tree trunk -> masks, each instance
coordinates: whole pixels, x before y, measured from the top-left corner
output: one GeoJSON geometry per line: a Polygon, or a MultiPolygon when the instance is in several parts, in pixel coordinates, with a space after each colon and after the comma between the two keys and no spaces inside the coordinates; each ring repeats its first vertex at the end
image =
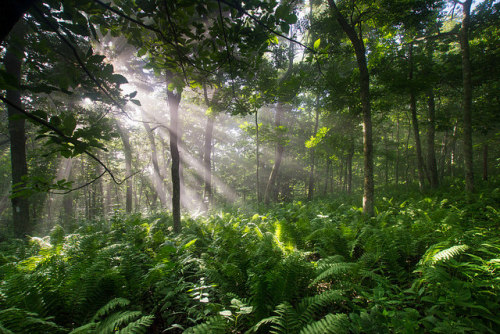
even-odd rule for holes
{"type": "Polygon", "coordinates": [[[271,200],[276,200],[277,194],[275,185],[281,163],[283,155],[284,149],[283,141],[282,136],[280,129],[284,111],[282,102],[278,102],[277,105],[275,115],[275,128],[278,132],[277,138],[278,142],[276,143],[274,163],[267,183],[265,193],[264,200],[266,204],[270,204],[271,200]]]}
{"type": "Polygon", "coordinates": [[[432,86],[429,91],[428,98],[428,119],[429,125],[427,135],[427,158],[428,168],[430,183],[431,188],[437,188],[439,184],[439,180],[437,166],[435,150],[435,107],[434,92],[432,86]]]}
{"type": "Polygon", "coordinates": [[[472,131],[472,81],[471,76],[472,72],[470,59],[469,40],[470,11],[471,9],[472,0],[466,0],[462,3],[463,11],[463,15],[462,25],[459,34],[462,58],[463,90],[463,131],[465,172],[466,190],[470,192],[474,191],[473,158],[472,131]]]}
{"type": "MultiPolygon", "coordinates": [[[[270,203],[271,199],[276,200],[278,195],[276,183],[283,155],[284,149],[283,138],[280,127],[282,123],[284,112],[284,102],[279,96],[275,113],[275,128],[278,133],[278,139],[276,144],[274,164],[271,171],[265,191],[264,200],[266,204],[270,203]]],[[[284,82],[288,79],[292,72],[294,56],[294,44],[290,41],[288,52],[288,57],[289,61],[287,70],[278,81],[278,87],[281,87],[284,82]]],[[[292,35],[292,31],[290,31],[290,35],[292,35]]]]}
{"type": "Polygon", "coordinates": [[[326,166],[325,181],[323,193],[323,195],[326,195],[328,192],[328,185],[330,181],[330,171],[331,161],[327,155],[326,162],[326,166]]]}
{"type": "MultiPolygon", "coordinates": [[[[10,105],[7,105],[8,121],[8,127],[10,139],[12,179],[12,186],[25,184],[23,179],[28,176],[28,170],[26,156],[26,147],[25,120],[17,109],[10,105]]],[[[23,60],[20,56],[24,54],[24,47],[23,42],[25,34],[25,28],[20,21],[14,28],[12,32],[12,36],[4,58],[4,64],[6,72],[14,78],[19,86],[21,82],[21,68],[23,60]]],[[[18,196],[12,198],[13,218],[15,236],[19,238],[23,238],[29,235],[33,230],[30,220],[29,201],[28,197],[18,196]]],[[[8,90],[6,94],[6,98],[15,105],[22,109],[21,94],[19,90],[8,90]]]]}
{"type": "MultiPolygon", "coordinates": [[[[167,207],[165,187],[164,186],[164,178],[161,172],[158,161],[158,157],[155,139],[154,134],[151,128],[147,122],[144,122],[143,125],[145,129],[150,143],[152,164],[153,164],[153,178],[152,182],[153,188],[157,195],[160,200],[161,205],[163,208],[167,207]]],[[[148,118],[143,117],[144,121],[148,118]]]]}
{"type": "MultiPolygon", "coordinates": [[[[311,168],[309,176],[308,193],[307,197],[309,201],[313,199],[314,185],[314,180],[315,158],[315,148],[313,147],[311,151],[311,168]]],[[[314,130],[313,133],[314,138],[317,134],[319,123],[319,109],[318,104],[319,96],[317,96],[316,99],[315,109],[316,109],[314,130]]]]}
{"type": "Polygon", "coordinates": [[[350,40],[354,48],[358,66],[360,73],[359,81],[360,87],[360,97],[362,106],[363,120],[363,145],[364,167],[364,183],[363,206],[363,211],[367,216],[374,216],[374,187],[373,164],[372,120],[371,119],[370,88],[370,81],[366,57],[366,52],[362,36],[358,36],[355,28],[348,23],[337,7],[334,0],[327,0],[335,15],[338,22],[350,40]]]}
{"type": "MultiPolygon", "coordinates": [[[[181,93],[167,90],[167,101],[170,114],[170,125],[169,129],[172,164],[171,168],[172,182],[172,202],[173,228],[175,233],[180,233],[181,229],[181,221],[180,212],[181,208],[180,204],[181,200],[180,177],[180,159],[178,147],[178,109],[181,98],[181,93]]],[[[168,76],[167,74],[167,87],[168,85],[168,76]]]]}
{"type": "Polygon", "coordinates": [[[408,57],[409,65],[409,72],[410,96],[410,107],[412,122],[413,129],[415,140],[416,153],[417,163],[417,168],[419,180],[419,187],[422,191],[425,185],[424,162],[423,162],[421,145],[419,129],[417,115],[416,98],[413,86],[413,45],[414,44],[410,43],[409,48],[409,59],[408,57]]]}
{"type": "Polygon", "coordinates": [[[347,186],[347,193],[350,194],[352,193],[352,176],[353,172],[352,167],[354,153],[355,149],[354,143],[354,139],[355,138],[351,137],[351,144],[347,157],[347,178],[346,182],[347,186]]]}
{"type": "Polygon", "coordinates": [[[400,137],[400,126],[399,111],[397,115],[396,134],[396,155],[395,174],[395,184],[398,185],[399,183],[399,171],[400,153],[400,149],[399,145],[400,137]]]}
{"type": "Polygon", "coordinates": [[[257,205],[259,205],[261,201],[260,183],[259,172],[260,157],[259,154],[259,133],[258,114],[258,110],[256,110],[255,115],[256,136],[256,187],[257,205]]]}
{"type": "Polygon", "coordinates": [[[128,178],[126,181],[126,212],[131,214],[132,210],[132,188],[133,184],[131,174],[132,176],[132,154],[129,136],[126,130],[122,128],[118,120],[116,120],[116,125],[117,129],[122,141],[124,152],[125,157],[126,177],[128,178]]]}
{"type": "MultiPolygon", "coordinates": [[[[203,158],[204,170],[203,169],[204,177],[204,191],[203,198],[207,208],[211,206],[212,202],[212,180],[211,166],[212,142],[214,123],[214,115],[210,114],[207,117],[207,121],[205,129],[203,158]]],[[[204,92],[205,102],[210,109],[210,102],[208,97],[207,90],[205,85],[203,85],[204,92]]]]}

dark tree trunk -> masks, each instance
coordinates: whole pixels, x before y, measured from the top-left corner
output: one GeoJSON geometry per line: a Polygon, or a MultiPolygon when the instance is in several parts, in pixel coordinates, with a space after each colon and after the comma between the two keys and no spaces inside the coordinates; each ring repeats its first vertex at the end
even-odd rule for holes
{"type": "Polygon", "coordinates": [[[360,73],[359,81],[360,87],[360,97],[362,106],[363,122],[363,145],[364,167],[364,183],[363,206],[363,211],[367,216],[374,216],[374,188],[373,165],[373,153],[372,130],[370,95],[370,81],[366,57],[366,52],[362,36],[358,36],[354,26],[350,25],[337,7],[334,0],[328,0],[330,6],[334,13],[338,22],[350,40],[354,48],[358,66],[360,73]]]}
{"type": "Polygon", "coordinates": [[[128,213],[132,212],[132,195],[133,191],[132,188],[133,184],[131,174],[132,176],[132,153],[129,136],[126,130],[121,127],[118,120],[116,120],[116,124],[118,132],[121,138],[124,150],[125,160],[126,174],[125,172],[127,178],[126,183],[126,212],[128,213]]]}
{"type": "MultiPolygon", "coordinates": [[[[171,170],[172,180],[172,202],[173,228],[175,233],[180,233],[181,229],[181,218],[180,216],[181,204],[180,163],[180,159],[178,145],[178,109],[181,98],[181,93],[174,92],[167,89],[167,101],[170,114],[170,125],[169,129],[170,139],[170,146],[172,162],[171,170]]],[[[167,78],[167,84],[168,82],[168,76],[167,78]]]]}
{"type": "MultiPolygon", "coordinates": [[[[312,148],[311,155],[311,168],[309,176],[308,193],[308,200],[312,200],[313,198],[314,186],[314,180],[315,158],[315,148],[312,148]]],[[[319,123],[319,115],[318,96],[316,99],[316,105],[315,107],[316,109],[314,130],[313,133],[314,138],[317,134],[319,123]]]]}
{"type": "Polygon", "coordinates": [[[428,170],[431,188],[437,188],[439,184],[439,180],[437,166],[435,150],[435,106],[434,93],[433,88],[430,88],[428,96],[428,119],[427,146],[427,156],[428,170]]]}
{"type": "Polygon", "coordinates": [[[463,131],[465,172],[466,190],[470,192],[474,191],[473,158],[472,131],[472,81],[471,76],[472,72],[470,59],[469,38],[470,13],[472,0],[466,0],[462,3],[463,11],[463,16],[462,25],[459,34],[462,58],[463,90],[463,131]]]}
{"type": "Polygon", "coordinates": [[[423,161],[421,145],[419,129],[417,115],[416,98],[413,86],[414,85],[413,80],[413,44],[410,44],[409,47],[409,77],[410,91],[410,107],[412,122],[413,129],[415,140],[416,153],[417,163],[417,168],[419,180],[419,186],[421,190],[425,187],[425,183],[424,162],[423,161]]]}
{"type": "MultiPolygon", "coordinates": [[[[7,105],[8,121],[8,127],[10,139],[12,179],[12,185],[22,185],[24,182],[23,178],[28,176],[28,170],[26,156],[26,147],[25,120],[17,109],[10,105],[7,105]]],[[[21,79],[21,68],[23,59],[21,57],[24,52],[24,47],[23,42],[25,34],[25,28],[21,22],[14,27],[12,32],[12,36],[4,58],[4,64],[6,72],[15,78],[17,84],[20,85],[21,79]]],[[[30,221],[29,198],[21,196],[12,197],[13,219],[15,236],[21,238],[28,236],[33,231],[33,227],[30,221]]],[[[22,109],[21,94],[19,90],[8,90],[6,94],[6,98],[15,105],[22,109]]]]}

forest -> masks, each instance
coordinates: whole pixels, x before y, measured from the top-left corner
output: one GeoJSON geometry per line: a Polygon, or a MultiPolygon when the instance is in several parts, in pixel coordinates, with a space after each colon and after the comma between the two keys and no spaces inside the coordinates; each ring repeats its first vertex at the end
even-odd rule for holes
{"type": "Polygon", "coordinates": [[[3,0],[0,15],[0,334],[30,333],[500,333],[500,1],[487,0],[3,0]]]}

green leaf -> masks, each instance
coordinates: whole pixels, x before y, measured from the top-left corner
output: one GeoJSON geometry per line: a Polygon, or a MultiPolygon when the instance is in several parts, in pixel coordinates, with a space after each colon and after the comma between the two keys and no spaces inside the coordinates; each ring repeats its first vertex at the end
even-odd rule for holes
{"type": "Polygon", "coordinates": [[[316,52],[318,50],[320,45],[321,40],[320,38],[318,39],[314,42],[313,48],[316,52]]]}
{"type": "Polygon", "coordinates": [[[138,106],[141,106],[141,104],[139,100],[135,99],[131,99],[130,101],[138,106]]]}

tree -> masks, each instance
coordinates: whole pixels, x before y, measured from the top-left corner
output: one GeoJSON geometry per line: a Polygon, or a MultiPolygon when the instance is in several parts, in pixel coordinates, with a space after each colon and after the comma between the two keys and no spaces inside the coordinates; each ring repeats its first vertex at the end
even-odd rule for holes
{"type": "Polygon", "coordinates": [[[372,121],[371,116],[370,91],[370,79],[367,62],[365,44],[364,46],[362,31],[360,26],[362,21],[356,21],[349,23],[344,15],[337,6],[334,0],[328,0],[329,5],[335,17],[342,29],[347,35],[353,46],[359,71],[359,89],[362,108],[363,122],[363,146],[364,168],[364,183],[363,206],[363,212],[371,217],[374,213],[374,188],[373,165],[372,121]],[[359,29],[359,35],[356,29],[359,29]]]}
{"type": "MultiPolygon", "coordinates": [[[[7,105],[9,124],[10,149],[11,153],[12,181],[12,201],[14,230],[17,237],[22,238],[30,234],[33,229],[30,219],[29,204],[28,196],[16,194],[16,187],[21,188],[25,185],[28,174],[28,169],[26,157],[26,145],[25,122],[24,116],[18,109],[22,108],[21,93],[19,88],[14,87],[7,90],[6,99],[14,104],[12,105],[7,105]]],[[[25,23],[20,21],[14,27],[4,59],[4,64],[6,72],[15,80],[16,87],[21,86],[21,69],[24,56],[24,41],[26,30],[25,23]]]]}
{"type": "Polygon", "coordinates": [[[465,170],[466,191],[474,192],[473,150],[472,139],[472,71],[470,57],[469,35],[470,19],[472,0],[466,0],[462,2],[454,1],[455,5],[459,2],[462,6],[463,16],[461,26],[459,33],[459,38],[461,51],[463,84],[463,131],[465,170]]]}

